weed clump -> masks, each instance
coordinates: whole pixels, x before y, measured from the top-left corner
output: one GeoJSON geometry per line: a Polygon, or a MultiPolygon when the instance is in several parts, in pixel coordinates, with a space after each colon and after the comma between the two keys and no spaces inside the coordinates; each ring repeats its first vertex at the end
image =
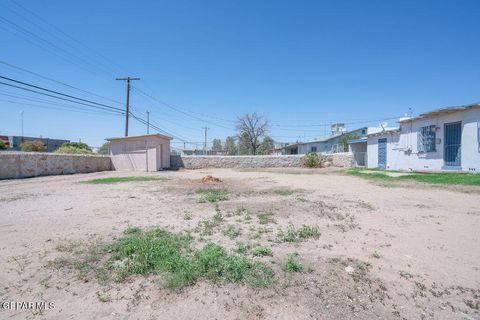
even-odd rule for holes
{"type": "Polygon", "coordinates": [[[264,224],[263,225],[271,223],[275,223],[275,219],[273,218],[273,214],[270,212],[260,212],[262,213],[258,213],[257,216],[258,219],[260,224],[264,224]]]}
{"type": "Polygon", "coordinates": [[[229,225],[224,231],[223,234],[231,239],[234,239],[238,237],[241,233],[241,229],[240,228],[233,225],[229,225]]]}
{"type": "Polygon", "coordinates": [[[259,257],[268,256],[272,257],[273,255],[273,254],[272,250],[268,248],[263,246],[259,246],[252,250],[252,256],[259,257]]]}
{"type": "Polygon", "coordinates": [[[203,203],[206,202],[216,202],[221,201],[228,200],[228,192],[226,189],[206,188],[200,188],[196,190],[196,192],[200,197],[199,202],[203,203]]]}
{"type": "Polygon", "coordinates": [[[317,226],[310,226],[304,225],[300,228],[296,229],[294,226],[290,225],[284,230],[280,230],[277,235],[278,241],[283,242],[296,242],[303,241],[310,238],[318,239],[321,234],[317,226]]]}
{"type": "Polygon", "coordinates": [[[296,260],[297,254],[292,253],[287,255],[287,259],[282,267],[282,270],[285,272],[293,273],[298,272],[302,272],[304,269],[304,267],[296,260]]]}
{"type": "Polygon", "coordinates": [[[192,237],[188,234],[174,234],[159,228],[144,231],[130,228],[124,235],[111,244],[97,250],[89,252],[85,258],[78,264],[84,272],[85,276],[94,271],[99,282],[107,281],[111,279],[120,282],[133,275],[148,275],[157,274],[165,277],[167,288],[180,288],[192,284],[201,279],[206,279],[217,282],[243,282],[253,286],[264,286],[275,281],[273,271],[267,266],[252,260],[241,254],[228,254],[223,247],[213,243],[206,244],[201,250],[192,248],[191,243],[192,237]]]}

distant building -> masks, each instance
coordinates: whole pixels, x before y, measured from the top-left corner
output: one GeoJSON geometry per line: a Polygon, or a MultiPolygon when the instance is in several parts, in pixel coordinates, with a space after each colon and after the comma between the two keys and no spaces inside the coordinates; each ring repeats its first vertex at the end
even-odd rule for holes
{"type": "Polygon", "coordinates": [[[323,153],[327,154],[331,153],[348,152],[348,147],[346,151],[342,140],[345,136],[350,137],[359,138],[367,136],[367,134],[377,132],[383,130],[380,128],[375,128],[363,127],[353,130],[348,131],[342,123],[332,124],[331,136],[313,141],[305,142],[300,142],[285,146],[279,150],[274,150],[278,154],[281,149],[281,154],[306,154],[312,152],[323,153]]]}
{"type": "Polygon", "coordinates": [[[55,139],[35,137],[13,136],[0,136],[0,140],[4,141],[6,145],[8,150],[16,151],[21,150],[21,144],[27,141],[40,141],[44,143],[47,152],[53,152],[66,142],[70,142],[70,140],[55,139]]]}
{"type": "Polygon", "coordinates": [[[365,164],[370,168],[377,168],[397,170],[433,171],[448,170],[475,172],[480,172],[480,104],[443,108],[422,114],[415,118],[406,117],[399,119],[399,129],[389,129],[374,133],[368,134],[366,138],[361,141],[351,141],[350,145],[355,158],[362,158],[354,151],[362,152],[366,150],[367,154],[365,164]]]}

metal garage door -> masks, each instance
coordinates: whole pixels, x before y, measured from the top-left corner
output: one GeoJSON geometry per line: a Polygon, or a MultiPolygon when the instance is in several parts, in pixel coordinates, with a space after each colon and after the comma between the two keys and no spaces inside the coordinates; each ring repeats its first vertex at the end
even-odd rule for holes
{"type": "Polygon", "coordinates": [[[383,138],[378,140],[378,168],[386,169],[387,159],[387,147],[386,142],[387,144],[387,139],[385,138],[383,138]]]}

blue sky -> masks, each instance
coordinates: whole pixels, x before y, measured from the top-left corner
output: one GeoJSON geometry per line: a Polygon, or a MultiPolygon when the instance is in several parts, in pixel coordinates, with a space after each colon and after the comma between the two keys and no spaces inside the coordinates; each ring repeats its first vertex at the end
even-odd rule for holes
{"type": "MultiPolygon", "coordinates": [[[[351,129],[364,125],[377,126],[381,120],[401,116],[411,108],[414,114],[440,107],[478,102],[480,78],[479,1],[208,1],[113,1],[7,0],[0,3],[0,61],[10,64],[97,94],[110,100],[69,88],[0,63],[0,75],[121,108],[125,98],[125,83],[113,80],[118,76],[138,76],[142,79],[134,84],[131,100],[134,112],[145,119],[147,108],[155,124],[178,137],[175,146],[182,145],[182,139],[189,142],[188,147],[201,146],[204,126],[210,127],[209,140],[235,134],[234,121],[241,114],[254,111],[263,115],[272,123],[270,133],[278,141],[308,140],[325,135],[325,126],[334,121],[347,122],[351,129]],[[154,100],[140,93],[148,93],[154,100]]],[[[110,114],[84,113],[87,107],[78,111],[38,108],[56,100],[0,84],[1,135],[21,134],[20,113],[24,112],[24,135],[81,140],[95,146],[102,145],[104,137],[123,135],[123,116],[110,114]]],[[[130,135],[145,133],[145,126],[131,119],[130,135]]],[[[393,126],[396,120],[387,120],[393,126]]],[[[74,104],[56,101],[69,106],[74,104]]]]}

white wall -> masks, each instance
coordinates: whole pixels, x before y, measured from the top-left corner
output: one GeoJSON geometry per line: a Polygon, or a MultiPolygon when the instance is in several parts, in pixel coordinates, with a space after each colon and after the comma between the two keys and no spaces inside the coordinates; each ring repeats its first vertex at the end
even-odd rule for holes
{"type": "Polygon", "coordinates": [[[471,171],[480,172],[480,157],[478,137],[478,127],[480,120],[480,109],[477,108],[434,117],[401,123],[401,134],[390,135],[386,134],[368,138],[368,168],[374,168],[378,167],[378,139],[387,138],[387,169],[402,170],[440,170],[444,169],[444,123],[462,121],[461,154],[461,163],[462,171],[471,171]],[[417,134],[421,127],[431,125],[435,125],[439,128],[436,132],[436,138],[440,139],[435,152],[418,152],[417,141],[417,134]]]}

